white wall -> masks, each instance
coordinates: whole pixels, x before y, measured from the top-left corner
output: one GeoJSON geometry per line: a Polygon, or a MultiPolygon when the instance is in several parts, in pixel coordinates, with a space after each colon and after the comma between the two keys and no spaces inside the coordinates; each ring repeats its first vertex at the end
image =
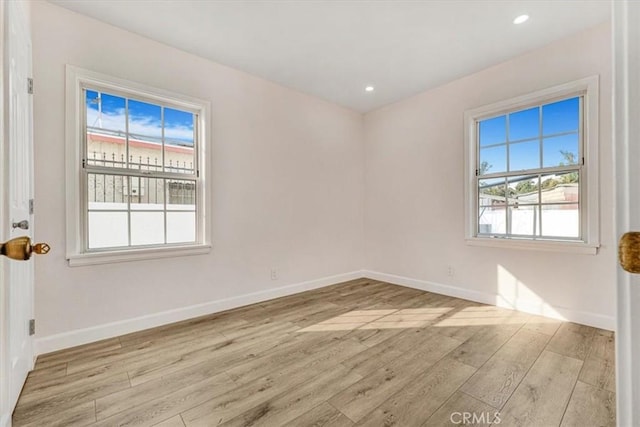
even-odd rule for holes
{"type": "MultiPolygon", "coordinates": [[[[362,269],[363,262],[363,128],[360,114],[197,57],[44,2],[33,2],[33,29],[35,93],[34,97],[36,192],[36,239],[52,244],[51,254],[36,259],[36,315],[42,352],[114,331],[125,331],[134,324],[115,326],[69,337],[55,335],[223,299],[245,295],[362,269]],[[65,63],[208,100],[212,102],[213,178],[213,251],[208,255],[72,268],[65,262],[64,105],[65,63]],[[279,280],[270,279],[270,268],[277,268],[279,280]]],[[[152,321],[134,323],[139,326],[150,325],[152,321]]],[[[162,319],[171,320],[180,316],[176,314],[162,319]]]]}
{"type": "Polygon", "coordinates": [[[487,300],[499,298],[521,308],[563,316],[569,314],[577,321],[613,328],[615,312],[615,261],[616,251],[613,228],[613,182],[611,128],[611,29],[607,23],[480,72],[365,115],[365,192],[366,267],[370,270],[399,276],[395,280],[427,287],[436,284],[451,286],[448,291],[487,300]],[[463,155],[463,114],[466,110],[596,74],[600,75],[601,250],[597,256],[588,255],[468,246],[464,242],[463,155]],[[454,268],[454,277],[447,276],[449,264],[454,268]]]}

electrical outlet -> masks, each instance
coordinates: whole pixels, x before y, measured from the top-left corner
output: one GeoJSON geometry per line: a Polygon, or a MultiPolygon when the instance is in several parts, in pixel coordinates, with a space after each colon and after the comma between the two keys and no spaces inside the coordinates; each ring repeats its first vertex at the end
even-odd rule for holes
{"type": "Polygon", "coordinates": [[[278,273],[276,269],[271,269],[271,274],[270,272],[271,280],[278,280],[278,273]]]}
{"type": "Polygon", "coordinates": [[[447,270],[447,274],[449,277],[453,277],[454,275],[454,270],[453,266],[449,265],[448,264],[447,270]]]}

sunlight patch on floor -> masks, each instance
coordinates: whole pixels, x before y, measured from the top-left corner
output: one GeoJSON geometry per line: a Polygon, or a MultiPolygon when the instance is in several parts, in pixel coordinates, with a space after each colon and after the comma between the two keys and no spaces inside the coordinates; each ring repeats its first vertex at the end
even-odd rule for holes
{"type": "Polygon", "coordinates": [[[387,309],[357,310],[346,313],[302,329],[298,332],[350,330],[363,329],[361,330],[380,329],[416,328],[423,327],[429,324],[434,320],[444,315],[454,309],[451,307],[427,307],[423,308],[399,309],[387,309]]]}
{"type": "Polygon", "coordinates": [[[477,307],[467,307],[438,322],[433,326],[440,327],[476,326],[491,325],[520,324],[526,323],[532,317],[527,314],[492,306],[479,306],[477,307]]]}

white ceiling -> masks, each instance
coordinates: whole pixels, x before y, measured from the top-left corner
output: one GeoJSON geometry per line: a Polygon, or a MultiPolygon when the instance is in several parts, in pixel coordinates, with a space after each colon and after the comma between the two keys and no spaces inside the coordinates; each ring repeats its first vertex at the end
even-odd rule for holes
{"type": "Polygon", "coordinates": [[[366,112],[487,67],[610,19],[610,1],[546,0],[524,1],[503,0],[391,1],[309,1],[292,1],[130,0],[126,1],[100,0],[50,0],[61,6],[178,48],[359,111],[366,112]],[[526,13],[532,18],[521,26],[512,24],[514,17],[526,13]],[[376,87],[371,93],[363,91],[368,84],[376,87]]]}

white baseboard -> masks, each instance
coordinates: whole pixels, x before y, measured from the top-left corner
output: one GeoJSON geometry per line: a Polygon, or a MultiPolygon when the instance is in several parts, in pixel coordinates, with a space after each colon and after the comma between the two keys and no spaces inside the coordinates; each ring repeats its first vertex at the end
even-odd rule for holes
{"type": "Polygon", "coordinates": [[[568,321],[613,331],[616,327],[615,317],[550,305],[546,303],[540,304],[540,302],[521,299],[514,301],[507,301],[497,294],[492,294],[418,279],[367,270],[363,270],[362,275],[367,278],[373,279],[426,291],[488,304],[552,318],[568,321]]]}
{"type": "Polygon", "coordinates": [[[0,419],[0,427],[9,427],[10,425],[10,415],[3,415],[0,419]]]}
{"type": "MultiPolygon", "coordinates": [[[[39,338],[34,341],[35,354],[38,355],[146,329],[264,301],[363,277],[445,295],[549,317],[614,331],[616,323],[614,317],[544,304],[520,299],[514,302],[505,301],[498,295],[412,278],[367,270],[361,270],[327,277],[224,299],[171,310],[135,318],[39,338]]],[[[3,417],[0,421],[0,427],[5,427],[3,417]]]]}
{"type": "Polygon", "coordinates": [[[125,320],[43,337],[35,339],[34,346],[36,355],[42,354],[117,336],[188,319],[248,305],[327,286],[364,277],[362,271],[351,272],[322,278],[238,296],[185,307],[125,320]]]}

